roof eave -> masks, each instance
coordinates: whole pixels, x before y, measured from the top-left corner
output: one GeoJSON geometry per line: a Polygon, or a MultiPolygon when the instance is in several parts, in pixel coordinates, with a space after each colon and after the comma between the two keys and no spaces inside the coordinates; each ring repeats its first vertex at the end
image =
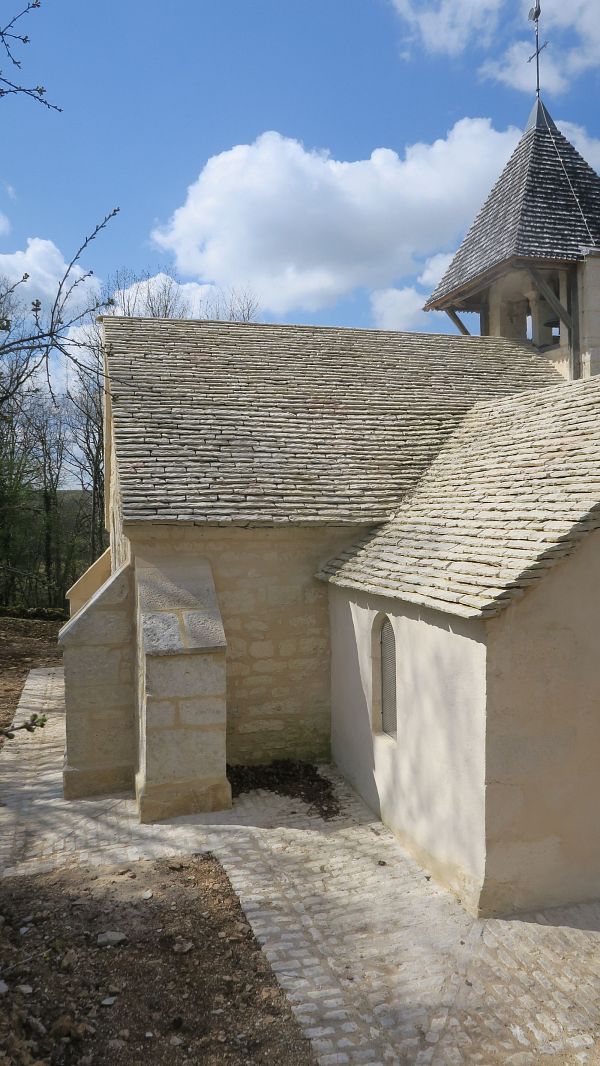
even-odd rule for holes
{"type": "Polygon", "coordinates": [[[567,269],[580,260],[574,258],[568,259],[563,258],[514,256],[497,264],[484,273],[464,284],[456,287],[436,299],[434,294],[428,300],[423,309],[427,311],[435,310],[442,311],[449,309],[461,310],[461,303],[488,288],[491,283],[511,269],[519,269],[535,266],[543,268],[550,264],[554,267],[567,269]]]}

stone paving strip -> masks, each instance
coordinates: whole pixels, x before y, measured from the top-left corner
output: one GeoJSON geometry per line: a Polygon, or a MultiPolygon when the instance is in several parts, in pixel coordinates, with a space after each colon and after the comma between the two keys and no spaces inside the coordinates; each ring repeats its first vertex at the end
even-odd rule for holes
{"type": "Polygon", "coordinates": [[[212,851],[223,864],[255,933],[322,1065],[392,1063],[401,1066],[494,1066],[499,1063],[515,1066],[600,1064],[600,904],[581,905],[508,920],[472,920],[452,896],[434,885],[342,779],[328,768],[323,771],[334,780],[341,803],[341,815],[326,823],[300,801],[263,792],[243,794],[228,812],[183,817],[156,825],[139,825],[130,795],[64,802],[61,777],[64,737],[63,681],[59,669],[37,669],[29,675],[16,718],[43,711],[49,715],[48,726],[34,734],[20,733],[0,753],[0,871],[5,875],[31,873],[77,863],[97,865],[204,851],[212,851]]]}

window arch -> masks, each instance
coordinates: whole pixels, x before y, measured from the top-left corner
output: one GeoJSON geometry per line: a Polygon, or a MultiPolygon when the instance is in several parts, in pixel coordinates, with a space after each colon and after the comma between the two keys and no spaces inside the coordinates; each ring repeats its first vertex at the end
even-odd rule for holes
{"type": "Polygon", "coordinates": [[[396,697],[397,685],[396,645],[393,627],[390,619],[386,617],[381,626],[379,636],[379,668],[380,676],[379,680],[381,712],[381,729],[383,733],[396,737],[397,731],[397,701],[396,697]]]}

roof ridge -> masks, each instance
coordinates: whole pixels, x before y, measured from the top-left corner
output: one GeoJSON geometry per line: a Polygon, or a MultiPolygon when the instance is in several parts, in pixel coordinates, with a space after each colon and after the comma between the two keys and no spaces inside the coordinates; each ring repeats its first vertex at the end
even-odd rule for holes
{"type": "Polygon", "coordinates": [[[529,156],[526,171],[525,180],[523,183],[519,200],[517,229],[515,239],[515,246],[517,249],[520,245],[522,235],[525,228],[525,214],[522,209],[527,197],[531,190],[535,189],[535,184],[532,174],[534,156],[537,145],[537,134],[542,131],[542,127],[536,125],[527,128],[524,134],[524,138],[530,136],[529,156]]]}
{"type": "Polygon", "coordinates": [[[138,316],[109,315],[99,317],[104,325],[110,324],[117,328],[134,324],[140,328],[151,323],[155,327],[175,326],[183,328],[206,327],[218,327],[222,329],[248,329],[254,332],[258,329],[292,331],[313,331],[333,334],[346,333],[382,337],[392,337],[400,339],[404,337],[434,339],[440,337],[448,338],[464,347],[475,342],[491,346],[498,343],[530,352],[530,345],[517,339],[475,335],[465,336],[457,336],[452,333],[432,331],[386,330],[373,327],[324,325],[312,323],[251,322],[194,318],[179,319],[161,318],[145,318],[138,316]]]}
{"type": "MultiPolygon", "coordinates": [[[[511,175],[511,170],[516,170],[520,165],[520,157],[529,143],[527,138],[531,133],[530,142],[533,143],[535,128],[525,130],[511,154],[505,165],[476,214],[452,260],[444,275],[427,301],[424,309],[429,310],[438,294],[444,295],[444,283],[453,270],[464,251],[469,245],[473,236],[480,228],[489,212],[490,207],[499,200],[499,195],[511,175]]],[[[521,194],[519,202],[519,209],[521,205],[526,181],[521,184],[521,194]]],[[[531,149],[529,149],[529,157],[526,168],[528,174],[531,164],[531,149]]]]}
{"type": "MultiPolygon", "coordinates": [[[[532,181],[531,172],[536,147],[542,146],[535,136],[538,132],[543,135],[547,134],[551,141],[559,162],[561,175],[566,189],[574,201],[590,238],[591,247],[595,247],[595,239],[590,229],[590,225],[568,172],[564,154],[566,149],[567,156],[575,156],[579,165],[583,166],[598,178],[597,173],[556,125],[549,115],[551,127],[548,122],[545,114],[546,124],[531,128],[534,134],[532,148],[527,177],[527,191],[530,191],[532,181]]],[[[524,228],[525,217],[521,215],[519,226],[518,238],[519,242],[524,228]]]]}

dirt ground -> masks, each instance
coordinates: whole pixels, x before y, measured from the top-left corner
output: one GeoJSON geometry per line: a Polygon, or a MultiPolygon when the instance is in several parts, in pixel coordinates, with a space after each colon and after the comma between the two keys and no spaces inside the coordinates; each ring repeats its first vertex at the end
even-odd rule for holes
{"type": "MultiPolygon", "coordinates": [[[[128,868],[68,869],[47,874],[0,879],[0,1066],[99,1066],[112,1061],[130,1066],[198,1066],[260,1066],[314,1066],[316,1061],[243,914],[222,867],[213,856],[197,856],[174,861],[140,862],[128,868]],[[103,946],[97,940],[102,933],[125,934],[120,943],[103,946]]],[[[61,654],[55,642],[60,623],[0,618],[0,724],[11,724],[28,671],[34,667],[61,664],[61,654]]],[[[305,801],[328,818],[337,814],[337,801],[330,785],[312,766],[280,763],[272,767],[234,768],[234,793],[264,787],[305,801]]]]}
{"type": "MultiPolygon", "coordinates": [[[[64,623],[28,619],[0,618],[0,726],[7,726],[12,723],[21,692],[29,670],[36,667],[61,665],[62,653],[57,644],[57,636],[60,626],[64,623]]],[[[0,737],[0,747],[5,742],[0,737]]]]}
{"type": "Polygon", "coordinates": [[[0,880],[0,1065],[5,1066],[126,1063],[130,1066],[164,1064],[203,1066],[266,1064],[273,1066],[312,1066],[316,1061],[252,933],[224,871],[214,857],[205,855],[181,859],[134,863],[130,868],[73,869],[0,880]],[[126,939],[113,946],[98,946],[99,933],[123,933],[126,939]]]}

